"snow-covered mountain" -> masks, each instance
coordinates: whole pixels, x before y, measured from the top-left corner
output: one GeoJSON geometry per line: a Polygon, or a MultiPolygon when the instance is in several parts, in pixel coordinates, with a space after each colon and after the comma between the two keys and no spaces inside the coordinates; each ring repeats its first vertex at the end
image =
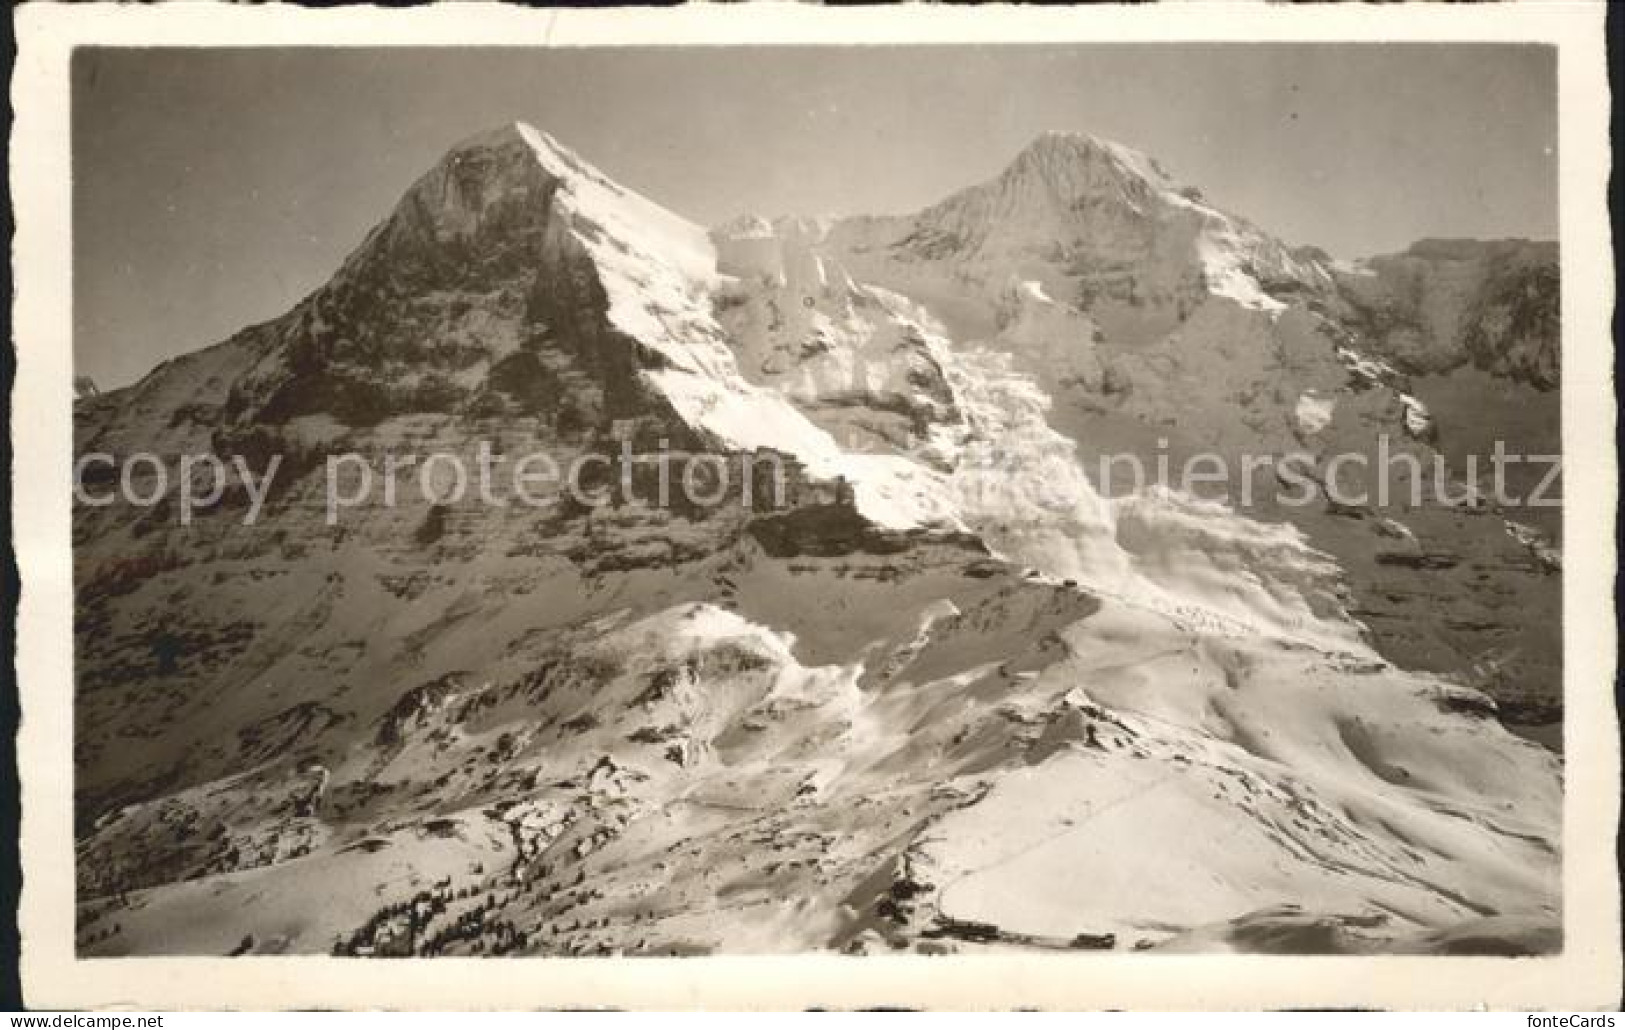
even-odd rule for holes
{"type": "MultiPolygon", "coordinates": [[[[1439,457],[1448,471],[1439,488],[1423,487],[1421,504],[1277,504],[1277,484],[1262,472],[1248,514],[1294,526],[1315,548],[1336,558],[1347,602],[1380,652],[1406,666],[1453,675],[1494,694],[1519,723],[1550,723],[1560,707],[1561,633],[1556,620],[1530,620],[1528,610],[1558,610],[1560,510],[1487,502],[1491,473],[1483,461],[1476,468],[1477,494],[1462,484],[1474,462],[1490,455],[1497,437],[1516,455],[1558,454],[1556,245],[1423,241],[1407,254],[1343,264],[1312,247],[1290,248],[1244,220],[1210,205],[1144,154],[1081,134],[1049,133],[1034,142],[1001,174],[911,216],[826,221],[745,219],[718,234],[754,254],[771,254],[775,235],[846,278],[890,288],[918,303],[961,354],[983,347],[1035,382],[1045,401],[1044,431],[1070,441],[1097,488],[1115,494],[1125,485],[1094,474],[1103,459],[1127,454],[1177,470],[1198,456],[1218,455],[1232,471],[1261,456],[1311,455],[1320,481],[1333,457],[1342,498],[1378,495],[1377,469],[1391,469],[1389,497],[1410,499],[1417,466],[1429,478],[1439,457]]],[[[1532,497],[1547,469],[1533,462],[1509,467],[1512,495],[1532,497]]],[[[789,355],[807,334],[791,324],[781,351],[789,355]]],[[[1226,496],[1235,504],[1241,477],[1232,473],[1226,496]]]]}
{"type": "Polygon", "coordinates": [[[76,402],[79,451],[282,459],[259,521],[245,527],[246,487],[183,527],[171,505],[75,509],[80,947],[90,954],[271,952],[462,954],[1111,947],[1548,951],[1558,943],[1560,760],[1506,729],[1486,688],[1557,698],[1554,668],[1505,650],[1507,583],[1555,591],[1555,551],[1489,510],[1428,508],[1400,521],[1328,505],[1253,511],[1158,486],[1109,490],[1091,471],[1099,454],[1303,449],[1316,461],[1390,431],[1423,456],[1438,433],[1323,254],[1291,249],[1177,184],[1143,154],[1081,135],[1046,134],[997,177],[913,216],[822,221],[746,216],[708,233],[620,186],[544,133],[516,124],[464,141],[417,183],[328,283],[282,317],[160,367],[136,386],[76,402]],[[395,505],[357,505],[329,525],[324,478],[331,455],[472,454],[482,441],[500,453],[631,460],[635,475],[602,477],[611,505],[432,504],[404,487],[395,505]],[[781,458],[791,477],[784,503],[662,504],[652,469],[667,454],[781,458]]]}

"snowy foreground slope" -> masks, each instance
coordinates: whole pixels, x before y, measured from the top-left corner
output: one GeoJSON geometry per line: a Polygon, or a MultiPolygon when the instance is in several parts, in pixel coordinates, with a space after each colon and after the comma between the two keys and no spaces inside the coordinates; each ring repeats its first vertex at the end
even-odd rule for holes
{"type": "MultiPolygon", "coordinates": [[[[1039,139],[1002,177],[910,218],[815,221],[746,217],[708,233],[619,186],[543,133],[518,125],[466,140],[423,177],[328,283],[285,315],[75,407],[79,451],[282,459],[258,522],[241,487],[182,527],[172,504],[76,508],[78,939],[84,953],[557,954],[1112,948],[1529,953],[1559,948],[1561,763],[1553,752],[1508,731],[1475,659],[1555,698],[1557,666],[1474,649],[1444,624],[1513,581],[1556,591],[1556,550],[1482,507],[1416,511],[1407,526],[1371,511],[1250,512],[1164,488],[1102,491],[1089,459],[1114,448],[1149,454],[1157,434],[1218,449],[1362,449],[1391,428],[1418,454],[1433,454],[1395,342],[1366,333],[1374,300],[1355,312],[1334,266],[1213,208],[1129,149],[1061,133],[1039,139]],[[323,491],[329,455],[473,454],[482,441],[501,454],[636,456],[636,475],[601,477],[608,504],[429,504],[411,484],[392,505],[357,504],[328,526],[323,491]],[[782,503],[730,493],[722,505],[661,504],[649,464],[660,453],[780,457],[791,479],[782,503]],[[1432,590],[1435,623],[1413,628],[1417,663],[1373,622],[1369,598],[1432,590]]],[[[1516,357],[1474,366],[1491,377],[1548,360],[1520,336],[1516,357]]]]}

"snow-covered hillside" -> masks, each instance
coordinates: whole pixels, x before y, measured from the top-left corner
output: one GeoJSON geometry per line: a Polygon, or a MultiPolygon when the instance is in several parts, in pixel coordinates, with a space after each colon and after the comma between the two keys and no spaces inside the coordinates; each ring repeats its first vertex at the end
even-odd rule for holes
{"type": "Polygon", "coordinates": [[[1490,613],[1473,632],[1496,637],[1506,577],[1556,589],[1543,539],[1509,533],[1497,513],[1426,510],[1401,525],[1374,512],[1251,510],[1164,487],[1105,489],[1092,460],[1106,452],[1366,449],[1387,428],[1430,456],[1405,376],[1369,354],[1323,257],[1289,249],[1124,147],[1066,133],[1043,136],[999,177],[911,217],[824,221],[746,216],[708,233],[619,185],[544,133],[518,124],[465,140],[419,181],[325,285],[282,317],[159,368],[136,386],[76,402],[79,451],[234,454],[282,464],[259,521],[243,525],[244,490],[182,527],[170,506],[76,508],[76,811],[81,950],[87,953],[567,954],[1010,948],[1244,948],[1288,940],[1313,950],[1549,950],[1559,938],[1559,758],[1505,728],[1489,695],[1520,654],[1428,650],[1473,605],[1490,613]],[[610,505],[433,504],[411,492],[328,519],[324,462],[335,455],[471,454],[478,445],[569,459],[778,456],[791,471],[784,503],[663,504],[644,474],[602,480],[610,505]],[[1378,618],[1415,604],[1431,621],[1386,630],[1378,618]]]}

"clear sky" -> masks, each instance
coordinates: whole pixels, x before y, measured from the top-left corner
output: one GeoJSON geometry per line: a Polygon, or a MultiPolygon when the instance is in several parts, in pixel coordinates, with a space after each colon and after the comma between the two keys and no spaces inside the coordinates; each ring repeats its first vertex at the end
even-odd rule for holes
{"type": "Polygon", "coordinates": [[[1292,243],[1314,243],[1345,257],[1397,250],[1424,236],[1557,236],[1555,53],[1542,47],[1440,45],[1162,45],[588,49],[337,49],[81,50],[74,61],[75,351],[78,367],[106,387],[130,383],[162,359],[219,341],[244,325],[274,317],[321,284],[421,173],[459,139],[510,120],[529,120],[619,180],[702,225],[743,213],[885,213],[911,211],[995,174],[1032,138],[1045,129],[1081,130],[1143,149],[1213,201],[1292,243]]]}

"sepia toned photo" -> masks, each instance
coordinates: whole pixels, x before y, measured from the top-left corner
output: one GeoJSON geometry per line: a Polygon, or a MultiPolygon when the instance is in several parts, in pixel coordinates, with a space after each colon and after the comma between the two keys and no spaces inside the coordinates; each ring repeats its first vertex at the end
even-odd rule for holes
{"type": "MultiPolygon", "coordinates": [[[[1601,426],[1574,463],[1575,409],[1612,389],[1592,377],[1576,396],[1571,361],[1606,367],[1605,337],[1577,341],[1567,222],[1560,46],[1553,41],[975,41],[380,45],[77,45],[65,67],[70,271],[59,368],[71,367],[69,552],[55,555],[71,604],[60,761],[66,909],[50,916],[69,963],[323,957],[360,971],[383,959],[558,959],[666,960],[660,970],[742,955],[939,963],[974,990],[972,961],[1157,962],[1173,955],[1497,960],[1528,972],[1601,955],[1572,925],[1573,764],[1612,761],[1611,646],[1575,653],[1576,589],[1613,573],[1601,426]]],[[[1614,827],[1586,822],[1597,854],[1614,827]]]]}

